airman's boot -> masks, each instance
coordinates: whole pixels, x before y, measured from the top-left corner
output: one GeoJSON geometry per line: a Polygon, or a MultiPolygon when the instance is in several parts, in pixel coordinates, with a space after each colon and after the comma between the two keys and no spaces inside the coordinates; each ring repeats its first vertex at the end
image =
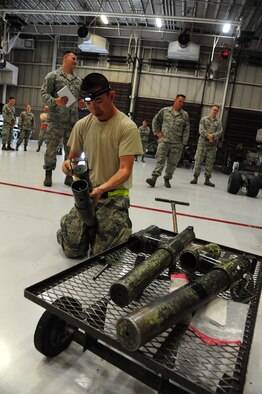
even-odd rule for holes
{"type": "Polygon", "coordinates": [[[164,178],[164,183],[165,187],[170,188],[171,188],[171,184],[170,184],[169,180],[170,179],[164,178]]]}
{"type": "Polygon", "coordinates": [[[215,187],[215,184],[210,181],[208,176],[207,178],[206,176],[205,180],[204,185],[212,187],[215,187]]]}
{"type": "Polygon", "coordinates": [[[193,180],[190,181],[190,184],[197,184],[198,178],[199,177],[194,176],[193,180]]]}
{"type": "Polygon", "coordinates": [[[24,151],[27,151],[27,145],[24,145],[24,151]]]}
{"type": "Polygon", "coordinates": [[[9,145],[8,143],[7,148],[6,150],[13,151],[16,149],[12,148],[10,144],[9,145]]]}
{"type": "Polygon", "coordinates": [[[154,187],[156,183],[157,177],[158,176],[152,176],[151,178],[147,178],[146,180],[146,184],[147,183],[152,187],[154,187]]]}
{"type": "Polygon", "coordinates": [[[52,170],[46,170],[46,176],[43,184],[45,185],[43,186],[51,187],[52,185],[52,170]]]}

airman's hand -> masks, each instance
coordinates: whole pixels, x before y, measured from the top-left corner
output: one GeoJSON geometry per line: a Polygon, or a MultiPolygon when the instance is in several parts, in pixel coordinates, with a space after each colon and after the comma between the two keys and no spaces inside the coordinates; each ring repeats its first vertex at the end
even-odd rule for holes
{"type": "Polygon", "coordinates": [[[66,105],[68,101],[68,97],[66,96],[62,96],[64,97],[57,97],[55,100],[55,102],[57,106],[64,106],[66,105]]]}
{"type": "Polygon", "coordinates": [[[99,187],[95,187],[97,188],[94,188],[90,194],[90,196],[93,200],[94,205],[97,205],[98,201],[103,193],[103,192],[99,187]]]}
{"type": "Polygon", "coordinates": [[[65,160],[63,163],[62,167],[62,171],[63,171],[65,175],[69,176],[73,176],[72,169],[70,164],[70,160],[65,160]]]}

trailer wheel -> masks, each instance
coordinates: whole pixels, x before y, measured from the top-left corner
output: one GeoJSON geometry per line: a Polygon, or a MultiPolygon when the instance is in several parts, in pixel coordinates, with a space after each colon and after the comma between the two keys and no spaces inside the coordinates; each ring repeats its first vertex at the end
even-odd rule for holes
{"type": "MultiPolygon", "coordinates": [[[[47,357],[53,357],[57,355],[67,348],[70,344],[72,340],[72,334],[77,329],[58,316],[46,310],[41,317],[37,325],[34,336],[34,344],[37,350],[41,353],[47,357]]],[[[53,305],[56,305],[65,310],[71,306],[72,306],[78,310],[82,310],[81,305],[78,301],[70,297],[62,297],[54,302],[53,305]]]]}
{"type": "Polygon", "coordinates": [[[233,194],[237,194],[240,189],[242,186],[242,178],[241,174],[237,171],[235,171],[230,174],[228,181],[227,189],[228,193],[233,194]]]}
{"type": "Polygon", "coordinates": [[[253,176],[248,179],[248,183],[247,188],[246,195],[252,197],[256,197],[260,189],[260,177],[258,176],[253,176]]]}

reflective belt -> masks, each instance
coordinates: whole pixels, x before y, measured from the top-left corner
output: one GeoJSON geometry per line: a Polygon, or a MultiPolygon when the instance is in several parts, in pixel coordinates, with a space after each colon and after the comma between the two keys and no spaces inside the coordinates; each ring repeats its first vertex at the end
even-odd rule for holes
{"type": "Polygon", "coordinates": [[[123,196],[128,197],[129,195],[129,190],[127,189],[115,189],[117,190],[108,191],[108,197],[121,196],[123,196]]]}

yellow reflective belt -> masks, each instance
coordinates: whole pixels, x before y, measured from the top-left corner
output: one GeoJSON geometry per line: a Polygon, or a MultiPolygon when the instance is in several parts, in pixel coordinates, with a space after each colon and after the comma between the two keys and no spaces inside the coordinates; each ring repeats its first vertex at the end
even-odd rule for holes
{"type": "Polygon", "coordinates": [[[128,197],[129,195],[129,190],[125,189],[117,189],[119,190],[108,191],[108,197],[120,196],[124,196],[128,197]]]}

